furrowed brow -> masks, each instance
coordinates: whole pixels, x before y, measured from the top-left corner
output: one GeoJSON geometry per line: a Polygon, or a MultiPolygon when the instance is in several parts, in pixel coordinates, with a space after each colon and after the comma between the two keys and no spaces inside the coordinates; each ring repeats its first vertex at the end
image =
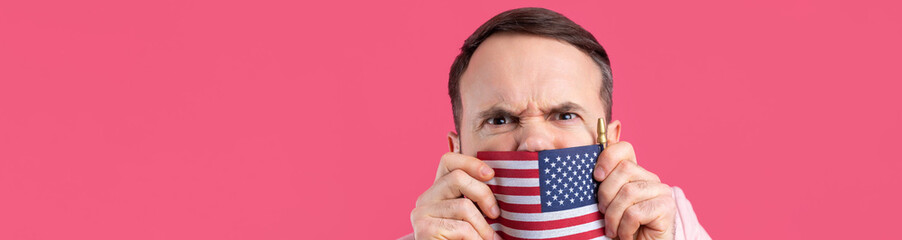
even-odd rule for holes
{"type": "Polygon", "coordinates": [[[492,108],[482,111],[478,114],[479,118],[482,119],[499,116],[514,116],[514,115],[510,110],[497,106],[493,106],[492,108]]]}
{"type": "Polygon", "coordinates": [[[553,112],[557,113],[564,112],[582,112],[586,111],[579,105],[575,103],[571,102],[566,102],[559,105],[553,107],[549,112],[553,112]]]}

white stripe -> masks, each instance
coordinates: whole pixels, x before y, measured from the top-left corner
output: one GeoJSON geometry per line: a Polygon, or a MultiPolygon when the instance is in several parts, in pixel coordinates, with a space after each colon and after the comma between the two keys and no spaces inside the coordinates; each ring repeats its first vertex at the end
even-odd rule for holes
{"type": "Polygon", "coordinates": [[[509,178],[495,177],[490,180],[485,182],[486,184],[490,185],[510,187],[539,187],[539,178],[509,178]]]}
{"type": "Polygon", "coordinates": [[[599,237],[591,239],[592,240],[611,240],[611,239],[605,236],[600,236],[602,237],[599,237]]]}
{"type": "Polygon", "coordinates": [[[482,162],[484,162],[492,168],[505,169],[538,169],[538,161],[519,161],[497,160],[487,160],[482,162]]]}
{"type": "Polygon", "coordinates": [[[603,226],[603,220],[597,220],[591,222],[573,226],[562,228],[546,230],[522,230],[509,228],[497,223],[491,224],[491,227],[496,231],[501,231],[511,236],[519,238],[530,239],[539,239],[561,237],[581,233],[592,230],[600,230],[603,226]]]}
{"type": "Polygon", "coordinates": [[[510,195],[498,194],[494,194],[496,200],[501,201],[506,203],[519,204],[532,204],[536,205],[541,203],[541,197],[537,195],[523,196],[510,195]]]}
{"type": "Polygon", "coordinates": [[[506,219],[517,221],[534,222],[551,221],[582,216],[591,213],[599,211],[597,204],[591,204],[585,206],[566,210],[542,213],[520,213],[510,212],[502,210],[501,212],[501,216],[506,219]]]}

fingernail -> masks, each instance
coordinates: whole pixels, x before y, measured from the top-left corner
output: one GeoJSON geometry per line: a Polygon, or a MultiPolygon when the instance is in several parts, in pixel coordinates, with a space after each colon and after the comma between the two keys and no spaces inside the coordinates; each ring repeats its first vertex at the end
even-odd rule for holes
{"type": "Polygon", "coordinates": [[[493,172],[493,171],[490,167],[486,166],[482,166],[480,171],[482,175],[486,177],[490,176],[493,172]]]}
{"type": "Polygon", "coordinates": [[[600,181],[604,179],[605,175],[605,173],[603,169],[599,167],[596,167],[594,170],[595,173],[594,174],[595,178],[599,180],[600,181]]]}
{"type": "Polygon", "coordinates": [[[498,205],[494,205],[491,209],[490,211],[493,213],[496,218],[499,217],[500,217],[500,211],[498,205]]]}

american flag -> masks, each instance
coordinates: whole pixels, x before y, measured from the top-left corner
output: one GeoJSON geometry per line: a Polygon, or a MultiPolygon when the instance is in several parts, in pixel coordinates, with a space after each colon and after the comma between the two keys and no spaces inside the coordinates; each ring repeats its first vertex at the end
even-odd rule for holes
{"type": "Polygon", "coordinates": [[[562,240],[581,239],[609,239],[604,236],[603,215],[599,212],[596,191],[597,183],[592,176],[596,160],[603,147],[599,145],[584,146],[535,152],[518,151],[512,152],[478,152],[476,156],[495,170],[495,177],[486,182],[494,193],[502,213],[498,219],[486,219],[494,230],[505,239],[558,239],[562,240]]]}

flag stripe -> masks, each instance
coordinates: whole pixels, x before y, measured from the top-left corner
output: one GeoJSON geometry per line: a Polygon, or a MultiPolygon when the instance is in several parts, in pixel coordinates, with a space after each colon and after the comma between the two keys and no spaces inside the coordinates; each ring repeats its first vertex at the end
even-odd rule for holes
{"type": "Polygon", "coordinates": [[[600,212],[594,212],[582,216],[576,217],[543,222],[531,222],[510,220],[503,217],[496,219],[486,219],[489,224],[500,223],[508,228],[524,230],[547,230],[571,226],[582,224],[594,221],[602,221],[602,228],[603,226],[603,218],[600,212]]]}
{"type": "Polygon", "coordinates": [[[510,152],[500,151],[502,152],[492,151],[486,151],[482,152],[477,152],[477,159],[518,159],[526,161],[537,160],[539,155],[538,152],[528,152],[524,151],[510,152]]]}
{"type": "Polygon", "coordinates": [[[514,195],[522,196],[533,195],[540,195],[540,187],[517,187],[505,186],[489,185],[492,192],[497,194],[514,195]]]}
{"type": "Polygon", "coordinates": [[[541,205],[535,204],[520,204],[508,203],[500,201],[498,201],[499,208],[509,210],[507,211],[522,213],[541,213],[542,211],[541,205]]]}
{"type": "Polygon", "coordinates": [[[578,239],[586,239],[598,237],[604,235],[601,221],[592,221],[592,222],[566,227],[549,230],[521,230],[508,228],[498,223],[489,225],[495,230],[498,231],[500,230],[499,234],[504,233],[501,238],[508,239],[557,239],[561,240],[578,239]]]}
{"type": "MultiPolygon", "coordinates": [[[[556,238],[548,238],[546,239],[565,240],[579,240],[592,238],[589,240],[612,240],[604,235],[603,230],[598,233],[592,234],[592,231],[589,232],[586,232],[569,236],[562,237],[556,238]]],[[[519,238],[511,236],[501,231],[496,231],[503,239],[508,240],[533,240],[528,238],[519,238]]],[[[544,239],[546,238],[541,238],[544,239]]]]}
{"type": "Polygon", "coordinates": [[[503,186],[526,187],[539,187],[539,178],[510,178],[496,177],[484,182],[489,185],[503,186]]]}
{"type": "Polygon", "coordinates": [[[494,168],[495,173],[494,177],[518,178],[532,178],[539,179],[540,175],[537,169],[502,169],[494,168]]]}
{"type": "Polygon", "coordinates": [[[519,204],[532,204],[536,205],[540,204],[541,199],[538,195],[530,196],[504,195],[506,194],[495,194],[496,201],[500,201],[508,203],[519,204]]]}
{"type": "Polygon", "coordinates": [[[538,161],[529,161],[507,160],[486,160],[485,163],[494,169],[527,169],[538,170],[538,161]]]}
{"type": "Polygon", "coordinates": [[[599,212],[597,203],[576,208],[546,213],[526,213],[510,212],[505,210],[501,210],[501,216],[504,218],[516,221],[523,221],[534,222],[551,221],[582,216],[589,213],[595,212],[599,212]]]}

